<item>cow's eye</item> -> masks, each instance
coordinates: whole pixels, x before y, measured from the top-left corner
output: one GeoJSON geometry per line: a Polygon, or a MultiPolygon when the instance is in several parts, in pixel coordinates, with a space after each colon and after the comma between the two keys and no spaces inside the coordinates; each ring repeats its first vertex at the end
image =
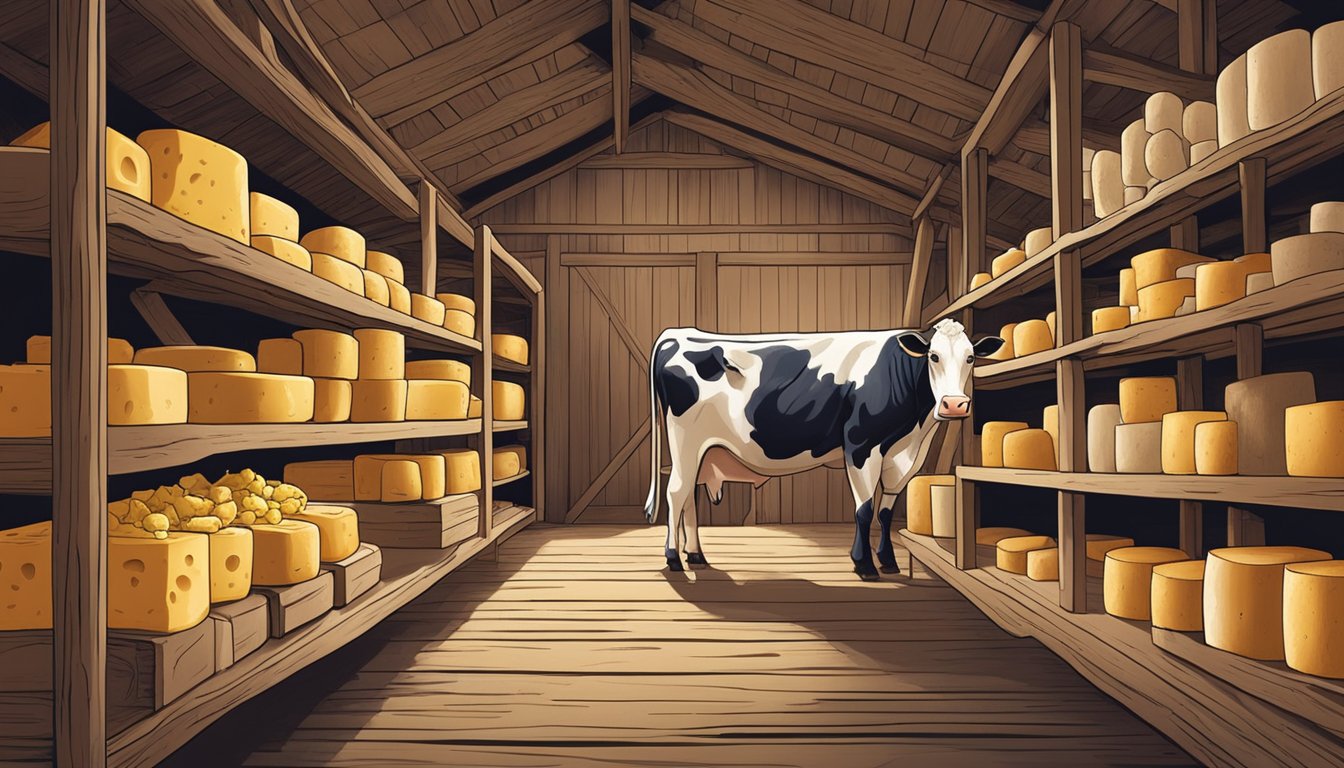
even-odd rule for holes
{"type": "Polygon", "coordinates": [[[930,361],[933,363],[937,363],[941,360],[935,352],[930,355],[930,361]]]}
{"type": "Polygon", "coordinates": [[[973,364],[974,362],[974,355],[968,355],[966,360],[967,364],[973,364]]]}

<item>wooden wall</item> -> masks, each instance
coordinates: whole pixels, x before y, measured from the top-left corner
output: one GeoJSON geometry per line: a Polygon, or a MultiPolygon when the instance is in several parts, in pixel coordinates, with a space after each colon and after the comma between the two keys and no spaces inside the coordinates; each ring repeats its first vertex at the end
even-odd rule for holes
{"type": "MultiPolygon", "coordinates": [[[[624,155],[600,154],[485,212],[482,220],[495,228],[498,238],[544,282],[548,299],[549,358],[556,364],[548,374],[549,434],[554,436],[547,493],[553,520],[639,522],[651,475],[648,358],[656,336],[665,328],[687,326],[726,332],[826,331],[896,327],[900,323],[911,245],[899,215],[820,184],[728,153],[713,142],[674,126],[656,122],[632,134],[624,155]]],[[[770,482],[756,492],[745,486],[731,487],[723,503],[710,509],[701,495],[702,524],[844,521],[852,518],[853,504],[841,471],[820,470],[770,482]]]]}

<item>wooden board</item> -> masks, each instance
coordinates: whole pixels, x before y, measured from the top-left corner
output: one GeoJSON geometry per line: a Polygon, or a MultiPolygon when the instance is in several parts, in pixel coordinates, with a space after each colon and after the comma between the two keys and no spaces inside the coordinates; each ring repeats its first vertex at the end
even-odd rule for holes
{"type": "Polygon", "coordinates": [[[330,501],[324,502],[352,508],[357,513],[361,540],[385,548],[422,548],[445,549],[475,536],[479,504],[476,494],[462,494],[431,501],[398,503],[330,501]]]}
{"type": "Polygon", "coordinates": [[[215,671],[221,672],[262,646],[269,637],[268,603],[263,595],[254,593],[234,602],[212,606],[208,620],[214,627],[216,660],[215,671]]]}
{"type": "Polygon", "coordinates": [[[374,587],[381,578],[382,552],[377,546],[365,541],[361,542],[356,552],[342,561],[321,564],[322,571],[331,573],[333,581],[333,606],[339,608],[345,606],[374,587]]]}
{"type": "Polygon", "coordinates": [[[320,572],[315,578],[297,584],[281,586],[254,586],[253,592],[264,597],[267,602],[269,633],[272,638],[282,638],[303,625],[320,617],[332,609],[334,602],[333,576],[328,572],[320,572]]]}

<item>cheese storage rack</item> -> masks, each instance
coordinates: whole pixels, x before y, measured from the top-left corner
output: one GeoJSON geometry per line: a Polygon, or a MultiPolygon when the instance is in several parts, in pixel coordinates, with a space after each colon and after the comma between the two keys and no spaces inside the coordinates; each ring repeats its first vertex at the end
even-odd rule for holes
{"type": "MultiPolygon", "coordinates": [[[[421,169],[356,105],[327,97],[338,83],[303,82],[281,62],[267,28],[232,16],[213,0],[25,0],[7,7],[7,27],[0,35],[0,75],[48,104],[53,127],[51,159],[37,172],[0,181],[0,251],[52,258],[53,437],[0,439],[0,493],[51,495],[55,618],[52,639],[54,682],[50,721],[54,739],[33,728],[23,743],[0,744],[0,761],[53,759],[61,765],[148,765],[157,763],[210,724],[275,684],[350,642],[474,556],[489,550],[536,519],[535,505],[493,504],[490,321],[493,265],[541,308],[542,288],[484,227],[472,229],[421,169]],[[147,717],[109,733],[102,669],[106,659],[105,542],[108,477],[183,465],[208,456],[241,451],[449,438],[467,438],[482,455],[477,535],[451,549],[385,549],[381,581],[359,599],[259,648],[147,717]],[[408,347],[471,358],[475,394],[483,399],[483,418],[450,421],[222,426],[189,424],[108,428],[103,404],[108,274],[146,280],[145,293],[177,296],[224,308],[244,310],[295,325],[342,330],[382,328],[404,333],[408,347]],[[101,168],[106,122],[105,94],[110,85],[168,122],[210,137],[209,118],[189,115],[170,99],[159,99],[130,67],[109,78],[110,27],[122,43],[132,40],[161,54],[157,66],[185,72],[184,80],[218,78],[211,97],[238,117],[228,142],[297,196],[367,232],[370,242],[421,255],[419,277],[426,293],[434,295],[439,236],[468,247],[479,318],[473,339],[389,309],[309,274],[281,271],[279,260],[106,187],[101,168]]],[[[47,705],[30,695],[0,704],[21,725],[47,705]]],[[[539,504],[544,458],[540,439],[531,458],[539,504]]],[[[538,326],[529,339],[536,359],[543,360],[545,341],[538,326]]],[[[529,392],[538,422],[543,394],[539,375],[529,392]]]]}
{"type": "Polygon", "coordinates": [[[1227,502],[1229,545],[1264,543],[1256,517],[1237,504],[1344,512],[1344,483],[1326,478],[1100,474],[1086,472],[1087,373],[1174,362],[1181,409],[1201,407],[1204,359],[1235,358],[1236,380],[1260,375],[1265,341],[1327,337],[1344,320],[1344,272],[1325,272],[1271,288],[1215,309],[1084,336],[1082,270],[1144,240],[1170,233],[1172,246],[1196,250],[1199,211],[1240,197],[1243,252],[1268,251],[1265,189],[1344,154],[1338,135],[1344,122],[1344,91],[1335,91],[1279,125],[1251,133],[1149,190],[1147,196],[1096,222],[1085,224],[1081,183],[1083,42],[1075,24],[1059,22],[1031,30],[962,151],[962,281],[982,270],[987,240],[986,184],[990,156],[1004,145],[1039,98],[1048,98],[1053,244],[980,287],[953,286],[945,314],[959,318],[977,337],[999,329],[975,325],[978,312],[1038,292],[1051,293],[1057,318],[1054,349],[975,366],[974,389],[1014,391],[1053,380],[1059,420],[1058,471],[971,466],[978,453],[974,428],[963,424],[956,475],[956,538],[942,539],[901,531],[913,556],[958,589],[1008,632],[1034,636],[1101,688],[1207,764],[1282,762],[1322,765],[1339,745],[1344,690],[1334,681],[1300,675],[1279,664],[1247,661],[1209,648],[1194,640],[1103,614],[1099,580],[1086,575],[1085,507],[1088,494],[1178,500],[1180,548],[1202,558],[1202,502],[1227,502]],[[1056,498],[1060,568],[1058,586],[996,570],[992,548],[976,547],[980,502],[990,484],[1042,489],[1056,498]],[[1252,736],[1267,727],[1294,734],[1288,753],[1275,752],[1252,736]]]}

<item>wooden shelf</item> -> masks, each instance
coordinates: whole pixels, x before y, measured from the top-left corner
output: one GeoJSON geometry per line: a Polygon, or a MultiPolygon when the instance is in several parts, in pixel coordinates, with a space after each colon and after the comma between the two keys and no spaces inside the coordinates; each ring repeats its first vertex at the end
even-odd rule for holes
{"type": "Polygon", "coordinates": [[[493,422],[493,431],[496,433],[512,431],[519,431],[529,429],[529,422],[526,420],[503,421],[497,420],[493,422]]]}
{"type": "Polygon", "coordinates": [[[1208,476],[1188,475],[1073,473],[1038,470],[960,466],[956,470],[957,477],[970,481],[1023,486],[1078,493],[1092,493],[1136,497],[1236,503],[1344,512],[1344,482],[1330,478],[1253,476],[1208,476]]]}
{"type": "Polygon", "coordinates": [[[495,355],[492,360],[492,366],[493,370],[513,373],[526,374],[530,374],[532,370],[531,366],[518,363],[495,355]]]}
{"type": "Polygon", "coordinates": [[[108,766],[152,765],[161,761],[214,721],[319,659],[349,643],[491,545],[533,522],[533,509],[524,506],[494,511],[492,533],[486,538],[473,538],[449,550],[383,549],[382,582],[348,606],[331,611],[310,624],[282,638],[269,640],[264,646],[203,683],[159,711],[111,737],[108,746],[108,766]]]}
{"type": "Polygon", "coordinates": [[[524,471],[509,477],[496,480],[493,481],[493,487],[499,487],[527,477],[531,474],[529,470],[524,470],[524,471]]]}

